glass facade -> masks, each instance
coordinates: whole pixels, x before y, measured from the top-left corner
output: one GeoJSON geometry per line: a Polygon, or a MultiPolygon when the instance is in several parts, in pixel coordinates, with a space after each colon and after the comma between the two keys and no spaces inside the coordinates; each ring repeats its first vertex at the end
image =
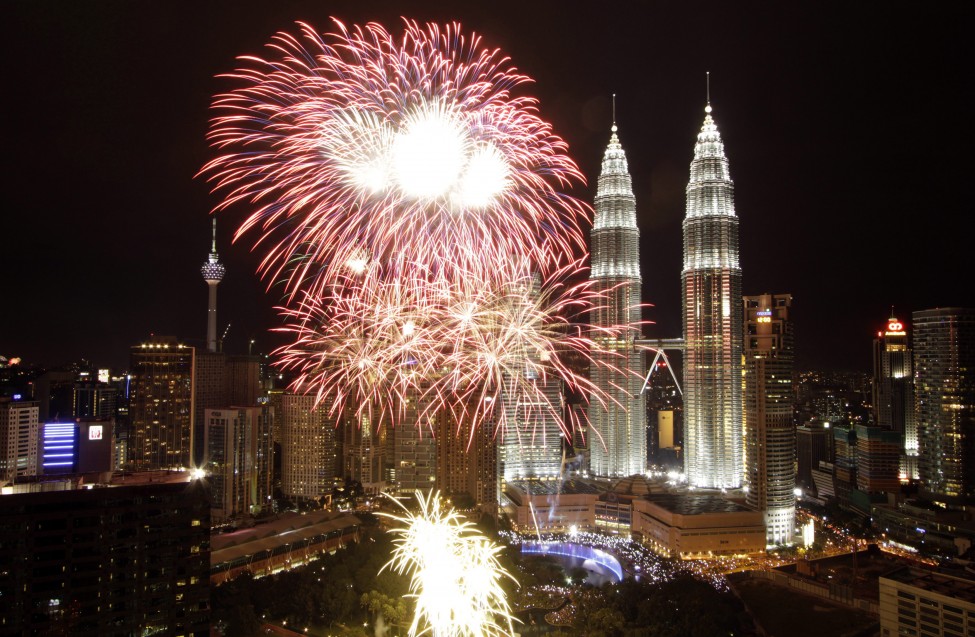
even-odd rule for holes
{"type": "Polygon", "coordinates": [[[975,308],[941,308],[914,312],[914,358],[916,415],[919,444],[919,469],[922,485],[931,492],[950,497],[975,498],[975,308]]]}

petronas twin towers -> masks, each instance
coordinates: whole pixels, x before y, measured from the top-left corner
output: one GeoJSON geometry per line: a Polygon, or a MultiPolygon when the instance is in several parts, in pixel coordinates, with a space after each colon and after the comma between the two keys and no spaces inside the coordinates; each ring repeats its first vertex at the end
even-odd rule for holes
{"type": "Polygon", "coordinates": [[[617,136],[614,122],[609,144],[603,158],[601,174],[598,179],[592,240],[591,276],[596,290],[607,295],[607,299],[593,312],[592,324],[604,327],[633,326],[618,338],[603,338],[607,360],[595,361],[591,368],[591,380],[609,397],[605,404],[597,400],[591,402],[589,412],[592,434],[589,441],[591,471],[596,475],[613,477],[644,473],[646,466],[646,409],[641,389],[642,379],[643,353],[636,348],[635,341],[639,336],[641,284],[639,249],[639,231],[636,224],[635,201],[625,155],[617,136]]]}
{"type": "MultiPolygon", "coordinates": [[[[689,485],[710,488],[740,488],[743,475],[742,389],[742,350],[743,342],[741,272],[738,257],[738,225],[727,158],[708,103],[691,164],[684,224],[684,261],[682,274],[685,428],[685,472],[689,485]]],[[[626,161],[614,124],[598,181],[592,237],[591,277],[597,289],[608,292],[608,302],[592,313],[592,324],[603,327],[633,325],[626,335],[605,344],[618,355],[612,361],[619,371],[611,372],[597,364],[592,367],[591,380],[612,398],[606,406],[595,400],[590,404],[591,438],[591,469],[594,475],[612,477],[642,473],[646,467],[646,411],[641,389],[645,365],[639,334],[641,278],[636,207],[626,161]]]]}

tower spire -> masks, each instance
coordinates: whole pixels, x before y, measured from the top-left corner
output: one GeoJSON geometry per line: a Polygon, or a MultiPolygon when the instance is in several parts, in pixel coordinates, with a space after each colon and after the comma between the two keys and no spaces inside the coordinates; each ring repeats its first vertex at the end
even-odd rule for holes
{"type": "Polygon", "coordinates": [[[215,255],[217,251],[216,248],[216,219],[217,218],[213,217],[212,222],[212,242],[211,253],[215,255]]]}
{"type": "Polygon", "coordinates": [[[709,114],[713,111],[710,104],[710,72],[706,70],[706,105],[705,112],[709,114]]]}
{"type": "Polygon", "coordinates": [[[617,132],[616,117],[616,95],[614,92],[612,95],[612,129],[611,127],[612,132],[617,132]]]}

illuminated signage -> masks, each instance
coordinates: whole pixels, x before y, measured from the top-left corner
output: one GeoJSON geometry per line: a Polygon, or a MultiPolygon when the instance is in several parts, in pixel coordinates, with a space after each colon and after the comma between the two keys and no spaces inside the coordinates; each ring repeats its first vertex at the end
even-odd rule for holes
{"type": "Polygon", "coordinates": [[[765,310],[757,310],[755,314],[757,318],[756,317],[756,322],[761,323],[771,323],[772,312],[769,308],[765,310]]]}
{"type": "Polygon", "coordinates": [[[75,425],[71,423],[46,423],[43,427],[43,460],[42,464],[45,470],[60,471],[56,467],[70,467],[74,466],[75,434],[75,425]]]}
{"type": "Polygon", "coordinates": [[[103,425],[93,425],[89,427],[88,436],[89,440],[102,440],[103,434],[103,425]]]}
{"type": "Polygon", "coordinates": [[[890,319],[887,325],[887,329],[884,335],[887,336],[906,336],[905,325],[899,321],[895,319],[890,319]]]}
{"type": "Polygon", "coordinates": [[[756,313],[757,316],[769,316],[769,318],[772,314],[771,310],[758,310],[756,313]]]}
{"type": "Polygon", "coordinates": [[[756,319],[758,323],[770,323],[771,321],[771,317],[765,316],[761,316],[756,319]]]}

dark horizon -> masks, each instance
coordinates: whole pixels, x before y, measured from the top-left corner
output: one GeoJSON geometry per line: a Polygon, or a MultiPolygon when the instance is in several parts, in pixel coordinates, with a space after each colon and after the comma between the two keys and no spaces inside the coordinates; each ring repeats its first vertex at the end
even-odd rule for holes
{"type": "MultiPolygon", "coordinates": [[[[868,370],[873,337],[892,310],[909,325],[912,310],[975,305],[971,284],[964,284],[970,239],[966,192],[972,134],[965,123],[966,29],[974,12],[968,4],[898,11],[887,4],[820,3],[802,7],[720,3],[689,7],[675,3],[570,12],[557,2],[456,4],[442,2],[278,3],[10,2],[6,38],[10,94],[6,103],[11,154],[3,179],[8,199],[1,263],[9,281],[0,320],[0,355],[49,366],[84,358],[118,369],[127,366],[128,348],[152,334],[174,334],[190,344],[205,344],[207,291],[199,270],[209,250],[209,210],[219,201],[196,171],[213,155],[205,140],[211,96],[233,85],[217,75],[234,70],[236,55],[258,54],[277,30],[294,31],[297,19],[331,32],[330,14],[350,23],[380,22],[396,33],[400,14],[422,21],[456,21],[481,35],[485,46],[501,48],[535,83],[519,92],[540,98],[540,112],[563,138],[590,183],[572,193],[591,204],[611,121],[611,94],[617,93],[617,122],[634,184],[641,235],[641,252],[648,337],[680,336],[681,226],[691,153],[705,113],[705,72],[711,71],[711,101],[736,187],[744,294],[793,294],[798,368],[868,370]]],[[[225,349],[235,353],[273,349],[276,299],[257,276],[252,236],[229,242],[245,211],[239,208],[218,215],[218,250],[228,272],[218,291],[218,334],[231,324],[225,349]]]]}

